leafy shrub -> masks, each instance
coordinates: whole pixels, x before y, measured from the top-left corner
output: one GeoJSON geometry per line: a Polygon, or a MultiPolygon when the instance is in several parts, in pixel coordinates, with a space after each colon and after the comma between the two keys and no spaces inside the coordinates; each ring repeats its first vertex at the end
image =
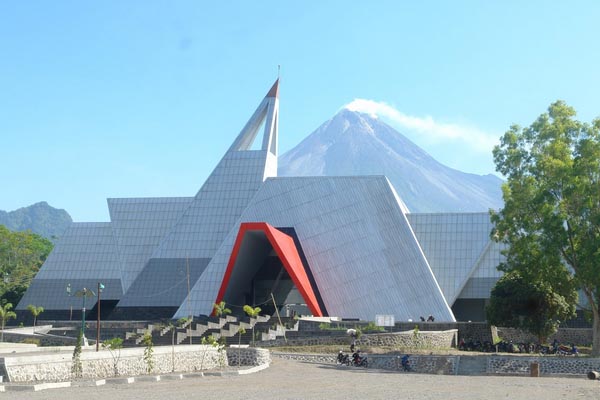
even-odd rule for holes
{"type": "Polygon", "coordinates": [[[385,328],[381,326],[377,326],[374,322],[369,322],[367,325],[362,328],[362,331],[365,333],[381,332],[385,332],[385,328]]]}

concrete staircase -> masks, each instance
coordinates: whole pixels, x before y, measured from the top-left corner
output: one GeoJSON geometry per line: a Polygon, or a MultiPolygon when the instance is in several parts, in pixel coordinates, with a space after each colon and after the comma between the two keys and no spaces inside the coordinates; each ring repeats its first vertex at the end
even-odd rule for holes
{"type": "Polygon", "coordinates": [[[488,356],[467,356],[461,355],[459,359],[458,371],[457,375],[485,375],[487,366],[488,356]]]}
{"type": "Polygon", "coordinates": [[[255,332],[260,332],[269,331],[270,321],[270,316],[260,316],[256,318],[241,317],[240,319],[230,316],[220,318],[212,317],[203,317],[187,323],[180,327],[159,326],[149,325],[146,327],[136,329],[136,331],[127,333],[126,337],[125,346],[135,346],[140,345],[144,334],[148,333],[152,335],[154,345],[170,345],[173,335],[173,329],[175,333],[175,344],[191,343],[196,344],[200,344],[203,337],[212,335],[215,339],[224,338],[229,342],[234,342],[237,344],[240,338],[236,336],[241,328],[245,329],[247,333],[241,336],[242,342],[249,343],[252,339],[251,330],[254,326],[255,332]]]}

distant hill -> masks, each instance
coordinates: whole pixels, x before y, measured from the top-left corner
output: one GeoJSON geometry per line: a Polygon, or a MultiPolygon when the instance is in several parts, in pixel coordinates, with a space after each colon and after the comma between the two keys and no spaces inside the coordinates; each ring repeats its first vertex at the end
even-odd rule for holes
{"type": "Polygon", "coordinates": [[[494,175],[479,175],[462,172],[441,164],[419,147],[393,128],[378,119],[365,114],[343,109],[331,119],[323,124],[299,144],[279,158],[279,176],[386,175],[411,212],[466,212],[487,211],[491,208],[502,208],[501,179],[494,175]]]}
{"type": "Polygon", "coordinates": [[[4,225],[9,229],[13,231],[21,231],[30,230],[35,233],[52,240],[55,237],[61,237],[67,228],[72,222],[71,216],[64,209],[57,209],[49,205],[45,202],[39,202],[27,207],[20,208],[16,210],[8,212],[0,210],[0,224],[4,225]]]}

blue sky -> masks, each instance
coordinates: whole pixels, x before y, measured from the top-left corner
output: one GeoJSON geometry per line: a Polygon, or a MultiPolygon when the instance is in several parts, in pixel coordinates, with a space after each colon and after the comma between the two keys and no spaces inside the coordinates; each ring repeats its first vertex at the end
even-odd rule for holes
{"type": "Polygon", "coordinates": [[[280,113],[280,153],[290,149],[349,102],[360,110],[377,113],[443,163],[465,172],[492,173],[491,146],[512,123],[528,125],[557,98],[575,107],[581,120],[589,121],[600,115],[597,96],[600,91],[600,2],[505,1],[501,2],[317,1],[296,2],[274,1],[110,1],[42,1],[0,2],[0,205],[0,209],[11,210],[43,200],[70,213],[76,221],[108,221],[106,197],[193,196],[273,83],[281,64],[280,113]]]}

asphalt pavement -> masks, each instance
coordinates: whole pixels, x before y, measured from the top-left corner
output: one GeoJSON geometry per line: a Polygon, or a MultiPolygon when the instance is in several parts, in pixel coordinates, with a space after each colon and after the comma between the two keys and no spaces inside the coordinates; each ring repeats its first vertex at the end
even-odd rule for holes
{"type": "Polygon", "coordinates": [[[306,399],[392,399],[453,400],[483,399],[488,400],[531,400],[600,399],[600,381],[592,381],[584,377],[564,378],[544,377],[540,378],[501,376],[462,376],[432,375],[337,366],[333,364],[307,363],[274,358],[270,367],[262,371],[247,375],[191,377],[182,379],[154,381],[149,380],[132,383],[108,383],[102,386],[86,387],[72,387],[46,390],[39,392],[8,392],[0,394],[0,398],[19,400],[48,400],[83,399],[89,400],[132,399],[157,400],[170,399],[306,399]]]}

